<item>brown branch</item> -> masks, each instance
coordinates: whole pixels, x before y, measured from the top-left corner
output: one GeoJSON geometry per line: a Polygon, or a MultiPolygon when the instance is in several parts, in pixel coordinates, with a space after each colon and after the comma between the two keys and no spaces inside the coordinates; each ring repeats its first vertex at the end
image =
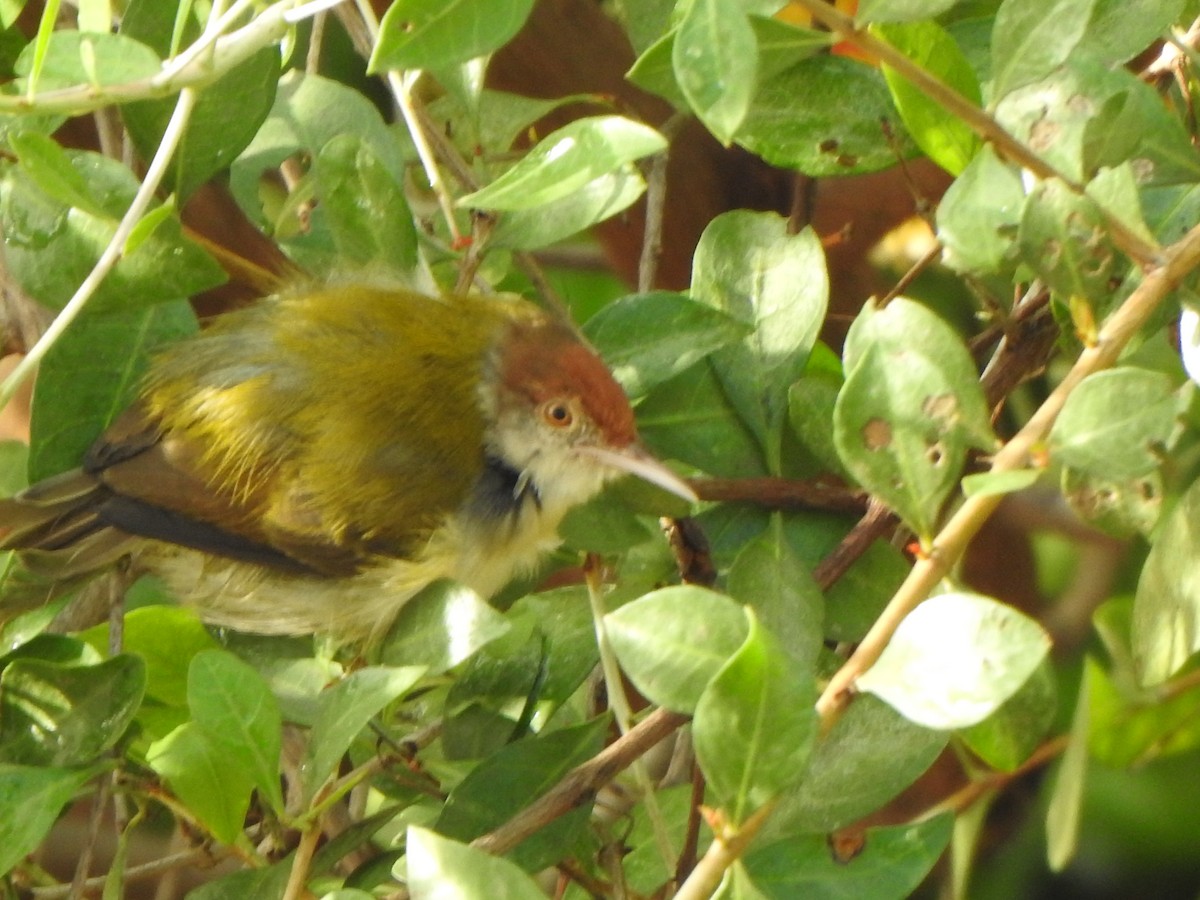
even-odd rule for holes
{"type": "Polygon", "coordinates": [[[506,853],[550,822],[592,799],[599,788],[610,782],[613,778],[678,728],[690,720],[689,716],[661,708],[656,710],[590,760],[574,768],[552,789],[500,827],[476,839],[471,846],[495,855],[506,853]]]}
{"type": "Polygon", "coordinates": [[[863,492],[840,485],[833,485],[817,481],[767,477],[737,479],[727,478],[706,477],[691,479],[689,483],[702,500],[718,502],[746,502],[773,508],[797,507],[832,512],[861,514],[866,507],[867,497],[863,492]]]}
{"type": "Polygon", "coordinates": [[[960,813],[971,806],[982,796],[992,791],[1001,789],[1018,778],[1050,762],[1065,751],[1069,741],[1069,735],[1060,735],[1037,748],[1026,761],[1012,771],[1001,771],[993,772],[972,781],[929,808],[917,817],[915,821],[925,821],[946,812],[960,813]]]}
{"type": "Polygon", "coordinates": [[[817,564],[812,573],[817,584],[824,591],[836,583],[873,542],[898,525],[898,519],[885,504],[876,500],[871,500],[865,513],[833,550],[817,564]]]}

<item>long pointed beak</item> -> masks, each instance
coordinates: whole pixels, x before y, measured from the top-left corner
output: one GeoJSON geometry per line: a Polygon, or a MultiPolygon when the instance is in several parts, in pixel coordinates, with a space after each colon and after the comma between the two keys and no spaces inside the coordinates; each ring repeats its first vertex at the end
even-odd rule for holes
{"type": "Polygon", "coordinates": [[[636,445],[631,445],[621,450],[586,445],[576,447],[576,452],[588,456],[614,468],[638,477],[671,493],[689,502],[698,502],[699,498],[690,486],[661,462],[636,445]]]}

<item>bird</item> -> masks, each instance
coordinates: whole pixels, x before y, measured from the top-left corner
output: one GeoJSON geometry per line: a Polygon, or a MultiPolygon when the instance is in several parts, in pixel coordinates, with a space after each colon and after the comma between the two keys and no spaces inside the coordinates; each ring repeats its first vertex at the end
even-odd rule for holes
{"type": "Polygon", "coordinates": [[[17,550],[29,571],[64,584],[121,561],[162,578],[175,596],[211,625],[262,634],[326,634],[345,640],[378,639],[410,598],[439,579],[452,579],[488,599],[559,544],[557,528],[568,511],[595,496],[611,479],[630,473],[691,502],[697,498],[687,483],[642,448],[629,401],[603,361],[566,319],[512,295],[429,294],[387,284],[326,282],[295,287],[228,314],[153,358],[135,400],[87,451],[79,468],[37,483],[0,503],[0,548],[17,550]]]}

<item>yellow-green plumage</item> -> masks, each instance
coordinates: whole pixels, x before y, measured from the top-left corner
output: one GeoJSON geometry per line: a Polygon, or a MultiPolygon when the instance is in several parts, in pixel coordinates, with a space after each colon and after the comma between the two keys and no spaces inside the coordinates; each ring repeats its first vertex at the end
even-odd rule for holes
{"type": "Polygon", "coordinates": [[[413,594],[437,578],[454,578],[488,597],[557,543],[557,527],[564,514],[622,471],[639,474],[687,497],[690,490],[639,449],[629,403],[603,364],[570,327],[523,300],[473,296],[437,297],[363,285],[336,285],[288,293],[223,317],[203,333],[170,348],[154,362],[138,399],[89,451],[81,469],[36,485],[11,500],[0,500],[0,547],[19,549],[30,568],[56,579],[73,579],[123,556],[163,577],[181,600],[195,605],[209,622],[265,633],[331,632],[349,638],[379,634],[413,594]]]}
{"type": "Polygon", "coordinates": [[[526,301],[476,297],[431,297],[357,286],[286,296],[227,316],[181,351],[169,354],[153,365],[142,404],[167,432],[183,432],[205,448],[201,462],[211,482],[246,504],[250,536],[278,541],[333,538],[349,549],[400,555],[408,552],[460,504],[483,465],[483,422],[476,393],[489,346],[513,321],[535,321],[541,314],[526,301]]]}

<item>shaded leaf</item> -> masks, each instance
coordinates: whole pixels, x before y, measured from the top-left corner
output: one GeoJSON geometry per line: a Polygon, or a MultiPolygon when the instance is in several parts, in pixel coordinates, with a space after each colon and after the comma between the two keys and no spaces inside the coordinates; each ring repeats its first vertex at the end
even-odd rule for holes
{"type": "Polygon", "coordinates": [[[283,809],[279,778],[282,721],[276,700],[259,673],[227,650],[206,650],[196,654],[189,667],[188,702],[197,730],[219,753],[223,767],[241,770],[277,811],[283,809]]]}
{"type": "Polygon", "coordinates": [[[641,692],[654,703],[682,712],[692,712],[709,681],[745,641],[747,630],[745,616],[739,604],[717,593],[696,586],[676,586],[657,590],[608,614],[605,623],[611,643],[624,671],[641,692]]]}
{"type": "Polygon", "coordinates": [[[706,228],[694,253],[691,296],[750,326],[754,330],[738,344],[720,350],[713,358],[713,366],[729,399],[762,446],[769,471],[781,475],[781,445],[788,404],[787,392],[803,371],[824,318],[828,296],[828,284],[820,241],[810,229],[789,235],[785,218],[774,214],[736,211],[717,216],[706,228]]]}
{"type": "Polygon", "coordinates": [[[1130,366],[1098,372],[1085,379],[1069,396],[1050,433],[1049,445],[1055,461],[1106,480],[1118,481],[1146,476],[1160,465],[1171,433],[1176,424],[1178,401],[1172,380],[1166,374],[1130,366]]]}
{"type": "Polygon", "coordinates": [[[482,646],[506,633],[510,627],[502,616],[481,600],[473,590],[454,582],[439,581],[425,589],[403,606],[381,648],[381,661],[390,666],[423,666],[436,673],[451,667],[466,659],[482,646]]]}
{"type": "Polygon", "coordinates": [[[692,730],[697,758],[709,786],[737,824],[802,776],[819,725],[814,707],[816,692],[813,678],[794,666],[771,634],[758,625],[757,618],[750,614],[750,629],[745,642],[712,679],[697,703],[692,730]]]}
{"type": "Polygon", "coordinates": [[[23,766],[0,764],[0,876],[5,875],[40,845],[63,809],[90,776],[89,772],[59,768],[23,766]]]}
{"type": "Polygon", "coordinates": [[[753,848],[745,857],[745,867],[756,888],[771,900],[791,900],[802,897],[806,900],[840,900],[851,897],[857,900],[899,900],[910,895],[920,884],[942,855],[950,840],[954,816],[945,814],[918,823],[888,827],[867,828],[861,835],[861,846],[846,859],[839,855],[836,845],[825,835],[799,836],[753,848]]]}

